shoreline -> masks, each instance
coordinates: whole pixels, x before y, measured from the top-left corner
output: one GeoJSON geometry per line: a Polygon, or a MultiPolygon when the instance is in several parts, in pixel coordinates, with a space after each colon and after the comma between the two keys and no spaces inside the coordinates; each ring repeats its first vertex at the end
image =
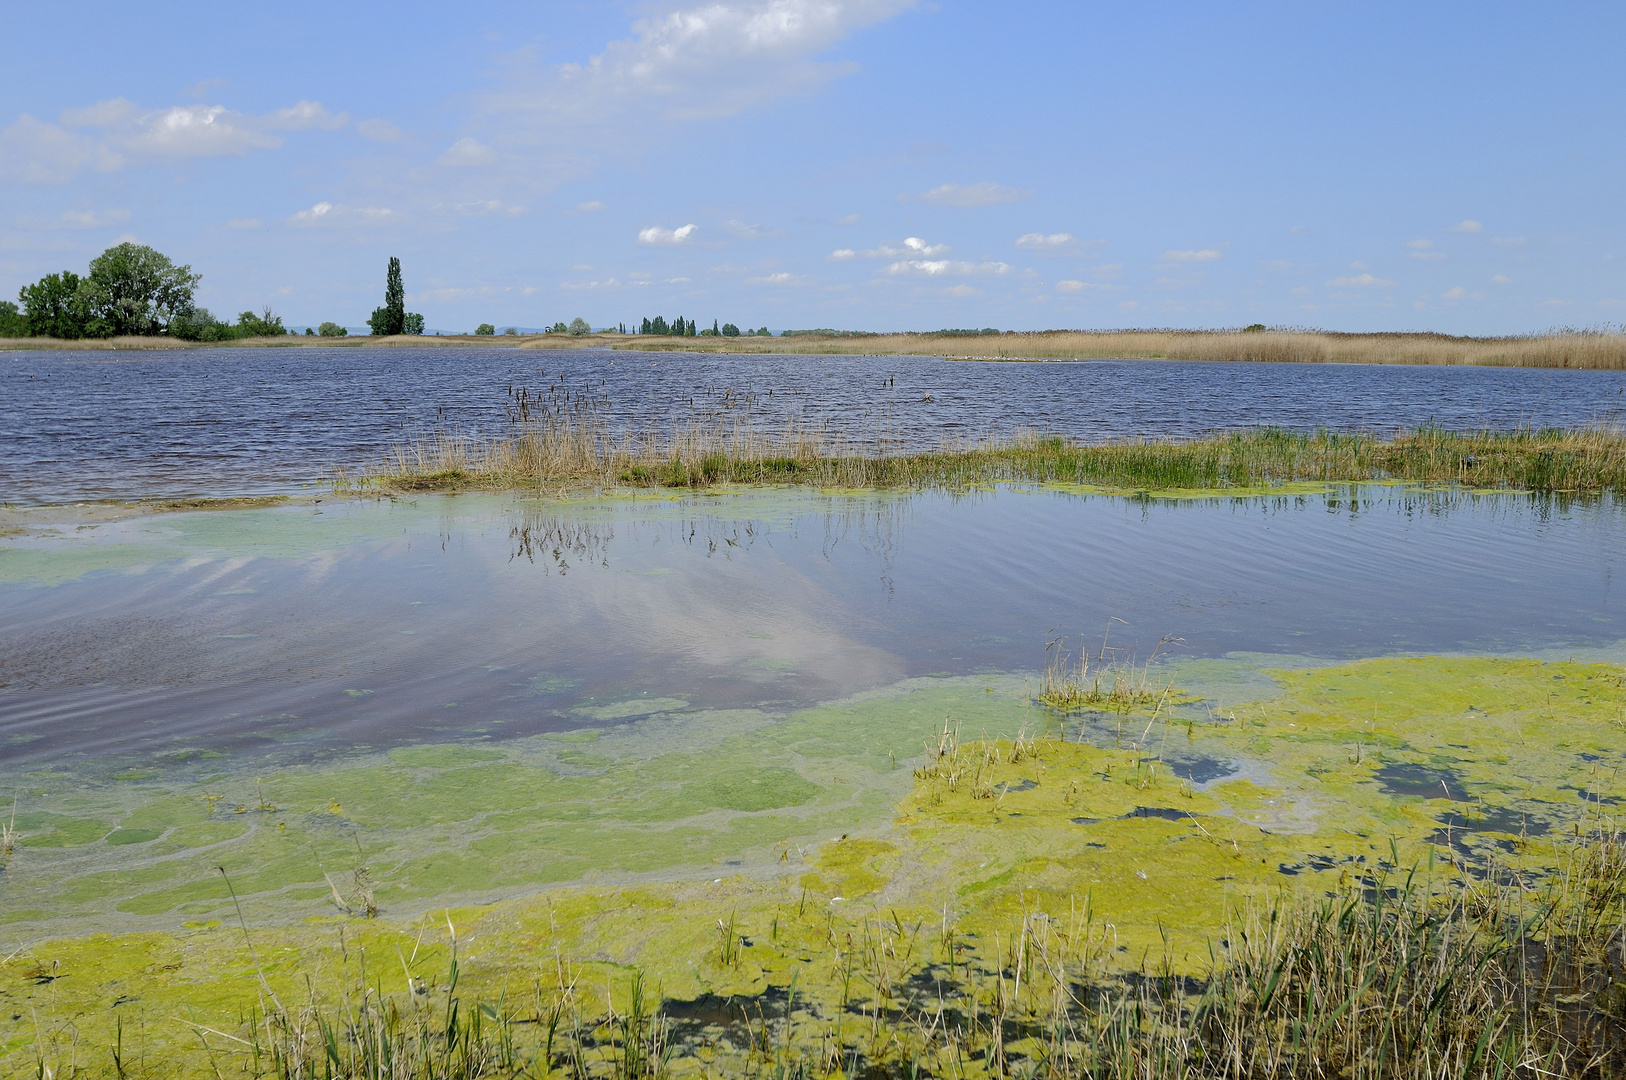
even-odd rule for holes
{"type": "Polygon", "coordinates": [[[1359,364],[1419,366],[1519,367],[1586,370],[1626,370],[1626,334],[1586,331],[1494,337],[1474,337],[1402,332],[1364,334],[1317,331],[1268,331],[1264,332],[1131,330],[1009,332],[981,335],[906,333],[841,336],[804,333],[772,338],[727,338],[605,334],[583,335],[460,335],[330,338],[296,335],[203,343],[164,338],[119,338],[70,341],[42,338],[0,339],[0,351],[184,351],[202,348],[290,348],[467,347],[664,352],[737,355],[819,355],[914,356],[962,362],[1014,362],[1132,360],[1253,363],[1359,364]]]}

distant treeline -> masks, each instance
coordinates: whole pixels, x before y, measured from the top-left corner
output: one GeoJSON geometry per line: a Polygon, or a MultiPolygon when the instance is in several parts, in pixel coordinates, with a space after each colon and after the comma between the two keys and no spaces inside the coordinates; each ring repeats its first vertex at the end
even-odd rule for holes
{"type": "Polygon", "coordinates": [[[669,323],[662,315],[651,319],[646,317],[641,321],[639,333],[644,335],[669,336],[708,337],[712,336],[733,337],[773,336],[767,327],[742,332],[738,326],[732,323],[720,324],[714,319],[713,327],[699,330],[694,320],[679,316],[669,323]]]}

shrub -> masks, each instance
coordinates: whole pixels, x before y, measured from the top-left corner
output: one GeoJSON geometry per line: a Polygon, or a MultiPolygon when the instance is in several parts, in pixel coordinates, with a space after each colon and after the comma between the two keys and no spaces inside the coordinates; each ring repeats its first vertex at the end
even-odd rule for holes
{"type": "Polygon", "coordinates": [[[572,319],[568,327],[568,333],[573,336],[581,336],[591,333],[591,326],[582,318],[578,316],[572,319]]]}
{"type": "Polygon", "coordinates": [[[518,327],[510,326],[504,328],[501,333],[505,336],[518,336],[518,327]]]}
{"type": "Polygon", "coordinates": [[[330,321],[320,323],[317,331],[320,336],[325,337],[343,337],[348,336],[348,332],[347,328],[330,321]]]}
{"type": "Polygon", "coordinates": [[[274,314],[268,305],[259,316],[250,311],[240,313],[237,326],[238,336],[247,337],[281,336],[287,333],[283,325],[281,317],[274,314]]]}
{"type": "Polygon", "coordinates": [[[477,336],[490,336],[495,334],[495,328],[493,324],[487,323],[482,323],[475,329],[474,334],[477,336]]]}

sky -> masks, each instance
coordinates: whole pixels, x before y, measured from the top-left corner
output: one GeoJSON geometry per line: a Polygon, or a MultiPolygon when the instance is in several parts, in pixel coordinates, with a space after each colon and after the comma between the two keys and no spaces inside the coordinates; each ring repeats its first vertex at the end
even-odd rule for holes
{"type": "Polygon", "coordinates": [[[1598,3],[1120,3],[933,0],[697,0],[579,3],[513,2],[218,5],[63,0],[9,11],[7,59],[0,75],[0,297],[128,239],[152,246],[203,275],[197,301],[222,316],[269,306],[290,324],[361,324],[382,299],[387,258],[401,258],[409,304],[435,331],[588,319],[595,327],[675,315],[748,327],[880,330],[1279,326],[1497,334],[1626,322],[1626,80],[1619,78],[1626,5],[1598,3]]]}

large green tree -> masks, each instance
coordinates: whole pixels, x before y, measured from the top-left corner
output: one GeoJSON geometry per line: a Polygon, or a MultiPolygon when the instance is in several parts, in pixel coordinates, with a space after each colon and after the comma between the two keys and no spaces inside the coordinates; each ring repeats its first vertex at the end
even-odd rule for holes
{"type": "Polygon", "coordinates": [[[390,257],[387,271],[385,305],[376,309],[368,321],[372,334],[377,336],[401,335],[405,329],[406,313],[404,305],[404,289],[399,258],[390,257]]]}
{"type": "Polygon", "coordinates": [[[29,336],[76,339],[88,336],[100,336],[95,332],[103,328],[99,325],[92,327],[85,301],[84,279],[69,270],[58,274],[48,274],[32,285],[22,287],[19,293],[29,336]]]}
{"type": "Polygon", "coordinates": [[[105,332],[114,335],[156,335],[168,332],[171,322],[191,312],[194,306],[193,296],[202,275],[193,273],[188,265],[177,266],[166,256],[147,246],[126,242],[108,249],[90,263],[89,272],[81,286],[89,319],[105,324],[105,332]]]}

